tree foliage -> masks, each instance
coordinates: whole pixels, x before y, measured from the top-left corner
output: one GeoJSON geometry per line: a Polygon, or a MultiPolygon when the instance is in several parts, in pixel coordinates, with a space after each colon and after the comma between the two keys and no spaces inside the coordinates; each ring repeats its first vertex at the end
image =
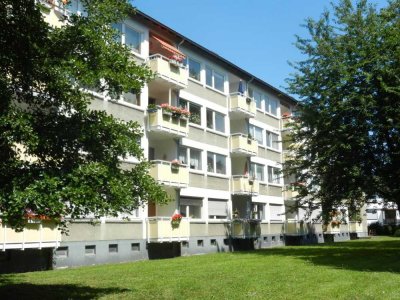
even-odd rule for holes
{"type": "Polygon", "coordinates": [[[0,135],[0,211],[2,220],[19,230],[25,226],[27,212],[54,219],[65,225],[63,217],[78,218],[90,215],[96,218],[108,215],[114,216],[121,212],[127,213],[150,200],[158,202],[167,202],[166,194],[148,174],[148,164],[137,141],[142,135],[142,130],[136,122],[123,122],[103,112],[90,109],[90,93],[81,87],[87,87],[106,93],[113,100],[124,91],[139,91],[152,75],[148,68],[135,63],[128,49],[116,42],[116,34],[111,25],[123,19],[133,10],[127,0],[83,0],[87,13],[80,16],[72,14],[61,28],[53,28],[45,22],[39,7],[34,0],[0,0],[0,135]],[[140,162],[131,170],[121,169],[121,159],[135,156],[140,162]]]}
{"type": "Polygon", "coordinates": [[[358,1],[353,5],[351,0],[343,0],[337,5],[332,5],[332,11],[325,11],[319,20],[308,19],[306,25],[311,37],[307,38],[297,37],[297,47],[305,55],[306,59],[294,65],[297,72],[288,80],[290,92],[300,96],[300,101],[298,117],[291,125],[293,142],[292,146],[293,156],[286,162],[286,174],[295,175],[297,181],[305,183],[299,187],[298,205],[311,207],[316,205],[322,207],[324,219],[329,219],[329,212],[345,203],[354,214],[370,198],[379,196],[386,200],[396,202],[400,208],[400,33],[400,0],[390,1],[386,7],[378,10],[364,0],[358,1]]]}

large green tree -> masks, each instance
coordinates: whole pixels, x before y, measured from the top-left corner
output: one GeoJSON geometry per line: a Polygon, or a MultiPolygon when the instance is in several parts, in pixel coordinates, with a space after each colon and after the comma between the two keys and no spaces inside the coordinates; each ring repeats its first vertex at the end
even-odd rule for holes
{"type": "Polygon", "coordinates": [[[65,217],[74,219],[90,215],[97,217],[130,212],[147,201],[166,202],[167,198],[165,193],[148,174],[149,165],[144,159],[138,140],[143,133],[138,123],[121,121],[103,111],[90,110],[89,106],[91,98],[85,87],[103,92],[115,99],[124,91],[138,91],[153,76],[148,69],[135,63],[128,49],[116,42],[116,33],[111,26],[134,11],[126,0],[92,0],[83,1],[87,13],[80,15],[71,15],[62,27],[53,28],[44,21],[40,6],[33,0],[0,0],[0,208],[1,220],[20,230],[25,226],[27,214],[35,214],[53,219],[65,225],[65,217]],[[120,169],[121,158],[134,156],[140,161],[132,170],[120,169]]]}
{"type": "Polygon", "coordinates": [[[325,11],[319,20],[308,19],[306,25],[310,36],[306,38],[297,37],[297,46],[307,59],[294,65],[297,72],[288,80],[290,93],[299,95],[300,101],[298,116],[292,124],[293,156],[286,162],[286,174],[295,175],[299,184],[298,206],[319,206],[323,208],[324,219],[328,220],[330,211],[344,204],[350,208],[350,213],[355,213],[369,198],[380,196],[386,201],[392,201],[400,207],[400,0],[390,1],[386,7],[379,10],[364,0],[356,1],[344,0],[333,6],[331,11],[325,11]]]}

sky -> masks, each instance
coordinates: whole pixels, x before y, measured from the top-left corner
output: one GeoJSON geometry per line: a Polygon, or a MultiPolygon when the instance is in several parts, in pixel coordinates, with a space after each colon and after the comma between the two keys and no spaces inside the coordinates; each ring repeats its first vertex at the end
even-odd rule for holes
{"type": "MultiPolygon", "coordinates": [[[[302,25],[308,17],[318,20],[325,8],[330,9],[332,0],[132,0],[133,6],[176,31],[228,60],[271,85],[284,91],[287,85],[285,81],[295,70],[287,63],[300,61],[304,58],[294,44],[296,34],[302,37],[307,37],[307,30],[302,25]]],[[[386,6],[387,0],[370,0],[370,3],[375,3],[379,8],[386,6]]],[[[333,0],[334,4],[339,1],[333,0]]]]}

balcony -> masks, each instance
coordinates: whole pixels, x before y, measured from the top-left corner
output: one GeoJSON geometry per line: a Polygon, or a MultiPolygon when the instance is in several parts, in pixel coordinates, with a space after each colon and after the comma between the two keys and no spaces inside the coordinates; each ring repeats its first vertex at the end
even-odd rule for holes
{"type": "Polygon", "coordinates": [[[174,187],[182,188],[186,188],[189,183],[189,170],[187,166],[182,164],[178,165],[173,164],[168,161],[159,160],[155,160],[150,162],[153,164],[148,173],[157,181],[161,184],[174,187]]]}
{"type": "Polygon", "coordinates": [[[231,135],[230,144],[232,156],[256,156],[258,153],[258,142],[255,140],[241,133],[235,133],[231,135]]]}
{"type": "Polygon", "coordinates": [[[181,63],[170,59],[160,54],[156,54],[149,56],[148,65],[152,71],[156,73],[156,78],[152,81],[165,86],[171,88],[187,88],[188,84],[188,68],[181,63]]]}
{"type": "Polygon", "coordinates": [[[54,222],[48,221],[41,221],[32,221],[36,223],[28,223],[25,229],[21,232],[17,232],[5,224],[1,224],[0,231],[0,250],[4,251],[8,249],[22,249],[20,250],[31,248],[39,249],[44,248],[51,248],[58,247],[61,240],[61,234],[54,222]]]}
{"type": "Polygon", "coordinates": [[[364,232],[363,227],[363,226],[362,222],[358,222],[350,221],[349,224],[349,231],[352,232],[359,233],[364,232]]]}
{"type": "Polygon", "coordinates": [[[232,194],[239,195],[247,195],[254,196],[258,195],[259,191],[259,182],[256,180],[249,179],[249,177],[245,175],[235,175],[233,176],[232,177],[232,194]]]}
{"type": "Polygon", "coordinates": [[[179,227],[174,228],[171,223],[171,217],[151,217],[146,219],[147,225],[147,242],[166,242],[181,241],[185,241],[189,240],[190,234],[190,227],[189,218],[182,218],[179,227]]]}
{"type": "Polygon", "coordinates": [[[239,238],[243,239],[248,238],[256,238],[260,236],[261,232],[260,220],[250,219],[233,219],[231,225],[231,237],[234,238],[239,238]]]}
{"type": "Polygon", "coordinates": [[[187,137],[189,129],[188,123],[188,119],[183,117],[172,115],[174,114],[164,112],[162,109],[158,108],[159,109],[148,110],[148,130],[151,131],[163,134],[166,134],[175,137],[187,137]]]}
{"type": "Polygon", "coordinates": [[[285,229],[284,231],[286,235],[304,235],[308,234],[311,230],[310,229],[310,224],[308,224],[304,222],[299,222],[296,220],[292,219],[288,219],[285,223],[285,229]]]}
{"type": "Polygon", "coordinates": [[[230,109],[231,119],[246,118],[251,118],[255,117],[256,113],[256,105],[253,99],[249,98],[240,93],[234,93],[230,95],[230,109]]]}

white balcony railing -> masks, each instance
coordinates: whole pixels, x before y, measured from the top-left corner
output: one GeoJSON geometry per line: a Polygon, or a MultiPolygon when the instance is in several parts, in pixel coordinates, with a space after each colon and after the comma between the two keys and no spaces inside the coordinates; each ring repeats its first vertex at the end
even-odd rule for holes
{"type": "Polygon", "coordinates": [[[148,173],[156,180],[160,183],[166,185],[170,186],[183,188],[188,186],[189,182],[189,168],[185,164],[175,165],[168,161],[158,160],[154,160],[150,162],[153,164],[148,173]]]}
{"type": "Polygon", "coordinates": [[[255,117],[256,113],[256,106],[255,102],[252,98],[244,96],[243,94],[239,93],[234,93],[230,94],[230,111],[235,114],[241,115],[244,117],[255,117]]]}
{"type": "Polygon", "coordinates": [[[54,222],[48,221],[37,221],[37,223],[28,223],[25,229],[21,232],[17,232],[5,224],[1,224],[0,231],[0,250],[15,249],[22,249],[35,248],[37,249],[58,247],[61,240],[61,234],[54,222]]]}
{"type": "Polygon", "coordinates": [[[182,218],[180,223],[178,227],[173,227],[171,221],[171,217],[150,217],[146,219],[147,231],[147,242],[161,242],[184,241],[189,240],[190,234],[190,225],[189,218],[182,218]]]}
{"type": "Polygon", "coordinates": [[[188,119],[184,117],[174,116],[173,114],[164,112],[161,108],[148,111],[148,130],[171,135],[178,137],[187,137],[189,129],[188,123],[188,119]]]}
{"type": "Polygon", "coordinates": [[[156,73],[156,77],[160,78],[168,83],[172,84],[176,87],[185,88],[188,86],[188,75],[189,75],[187,67],[180,63],[170,59],[160,54],[155,54],[148,57],[148,64],[151,70],[156,73]]]}
{"type": "Polygon", "coordinates": [[[244,134],[240,133],[235,133],[231,135],[230,140],[231,153],[236,155],[251,156],[256,156],[258,153],[258,142],[252,138],[251,138],[244,134]]]}
{"type": "Polygon", "coordinates": [[[254,196],[258,194],[259,192],[259,184],[258,180],[254,180],[245,175],[233,175],[232,178],[232,192],[233,194],[242,195],[247,195],[254,196]]]}

